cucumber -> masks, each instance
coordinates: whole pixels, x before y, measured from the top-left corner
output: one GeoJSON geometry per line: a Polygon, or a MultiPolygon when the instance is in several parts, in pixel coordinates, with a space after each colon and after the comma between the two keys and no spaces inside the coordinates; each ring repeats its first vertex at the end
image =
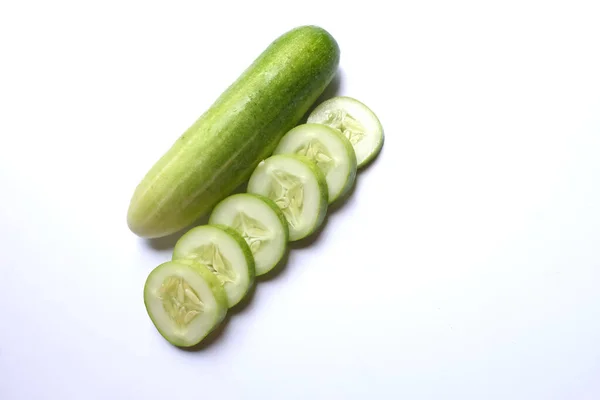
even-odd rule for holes
{"type": "Polygon", "coordinates": [[[300,240],[316,231],[323,222],[327,212],[328,200],[328,190],[325,178],[318,166],[307,157],[298,155],[273,155],[260,163],[252,174],[248,183],[248,192],[266,196],[273,200],[282,211],[288,223],[290,241],[300,240]]]}
{"type": "Polygon", "coordinates": [[[226,293],[228,305],[231,308],[241,301],[249,291],[254,283],[255,275],[254,259],[250,249],[242,236],[233,229],[225,226],[211,225],[202,225],[194,228],[185,233],[177,242],[173,251],[173,260],[183,259],[198,262],[206,266],[217,278],[226,293]]]}
{"type": "Polygon", "coordinates": [[[289,236],[288,225],[283,213],[273,201],[263,196],[245,193],[241,193],[227,197],[218,204],[211,213],[209,224],[220,224],[232,227],[244,237],[254,257],[256,274],[257,276],[265,274],[275,267],[285,253],[289,236]]]}
{"type": "Polygon", "coordinates": [[[188,347],[196,345],[222,322],[228,312],[227,299],[224,291],[216,277],[204,266],[191,261],[179,260],[164,263],[155,268],[148,276],[144,288],[144,301],[147,312],[151,320],[161,335],[173,345],[181,347],[188,347]]]}
{"type": "Polygon", "coordinates": [[[302,26],[285,33],[273,42],[214,103],[173,145],[153,166],[136,188],[129,205],[127,220],[130,230],[139,236],[148,238],[165,236],[185,228],[207,213],[213,207],[247,179],[259,162],[270,155],[283,135],[297,124],[334,76],[339,63],[339,48],[334,38],[324,29],[314,26],[302,26]]]}
{"type": "Polygon", "coordinates": [[[349,140],[337,130],[325,125],[308,123],[296,127],[284,135],[273,154],[298,154],[307,156],[318,165],[326,178],[328,189],[329,205],[336,200],[350,189],[355,181],[357,169],[357,162],[354,150],[349,140]]]}
{"type": "Polygon", "coordinates": [[[379,120],[373,111],[364,104],[353,98],[345,96],[338,96],[325,101],[317,106],[309,116],[307,120],[308,123],[315,123],[324,124],[336,129],[344,134],[350,141],[354,148],[356,155],[358,167],[361,168],[375,158],[382,148],[384,140],[383,128],[379,120]]]}

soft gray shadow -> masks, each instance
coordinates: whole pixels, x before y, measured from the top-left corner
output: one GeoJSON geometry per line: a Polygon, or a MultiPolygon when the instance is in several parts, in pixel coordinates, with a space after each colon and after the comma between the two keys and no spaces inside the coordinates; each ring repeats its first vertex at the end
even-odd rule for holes
{"type": "Polygon", "coordinates": [[[181,350],[192,352],[201,351],[217,344],[224,339],[224,332],[232,317],[236,315],[240,314],[249,310],[256,292],[257,282],[255,283],[245,297],[237,304],[233,307],[229,309],[225,318],[218,327],[217,327],[199,343],[197,345],[190,347],[182,347],[181,350]]]}
{"type": "Polygon", "coordinates": [[[339,210],[343,208],[352,198],[354,194],[359,183],[360,176],[360,172],[358,172],[355,180],[353,184],[349,190],[343,195],[337,199],[333,203],[328,206],[328,214],[335,214],[339,210]]]}
{"type": "Polygon", "coordinates": [[[325,217],[323,222],[317,229],[317,230],[310,235],[304,238],[290,243],[289,248],[295,250],[304,248],[309,247],[317,241],[325,229],[327,224],[329,220],[329,211],[325,217]]]}
{"type": "Polygon", "coordinates": [[[258,282],[267,282],[275,279],[281,275],[286,268],[289,262],[290,255],[290,251],[289,246],[284,255],[277,265],[270,271],[265,274],[260,276],[256,278],[258,282]]]}
{"type": "Polygon", "coordinates": [[[361,173],[369,169],[374,165],[377,164],[383,148],[379,155],[368,163],[364,165],[361,169],[357,171],[357,176],[355,181],[351,188],[344,195],[328,206],[326,217],[322,224],[314,233],[303,239],[290,243],[290,249],[300,249],[309,247],[317,241],[322,234],[326,227],[331,222],[330,218],[335,218],[335,214],[353,200],[353,195],[357,190],[358,186],[360,185],[361,173]]]}
{"type": "Polygon", "coordinates": [[[228,313],[223,321],[199,343],[197,345],[189,347],[176,347],[184,351],[191,352],[196,352],[204,350],[216,344],[220,341],[224,340],[224,332],[231,318],[229,310],[228,313]]]}

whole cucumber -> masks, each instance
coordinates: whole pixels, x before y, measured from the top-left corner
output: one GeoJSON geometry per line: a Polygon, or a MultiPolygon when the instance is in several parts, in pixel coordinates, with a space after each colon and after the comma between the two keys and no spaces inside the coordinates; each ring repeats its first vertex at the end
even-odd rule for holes
{"type": "Polygon", "coordinates": [[[139,236],[148,238],[165,236],[185,228],[204,215],[248,178],[259,162],[271,154],[284,134],[296,125],[332,79],[338,67],[340,54],[337,42],[326,30],[315,26],[303,26],[291,30],[276,39],[175,143],[155,164],[136,188],[130,203],[127,218],[129,229],[139,236]]]}

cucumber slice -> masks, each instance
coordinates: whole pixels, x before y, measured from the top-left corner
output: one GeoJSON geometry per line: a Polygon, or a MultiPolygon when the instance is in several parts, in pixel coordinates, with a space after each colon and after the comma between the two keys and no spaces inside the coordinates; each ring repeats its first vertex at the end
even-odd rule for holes
{"type": "Polygon", "coordinates": [[[245,193],[240,193],[228,197],[219,203],[214,209],[209,220],[209,224],[222,224],[233,228],[245,239],[254,257],[256,275],[262,275],[270,271],[281,259],[286,251],[289,234],[288,225],[283,213],[273,201],[263,196],[245,193]]]}
{"type": "Polygon", "coordinates": [[[188,347],[196,345],[221,323],[227,314],[227,300],[226,295],[217,278],[203,265],[184,260],[182,261],[169,261],[158,266],[148,275],[144,288],[144,303],[149,316],[156,328],[163,337],[173,345],[181,347],[188,347]]]}
{"type": "Polygon", "coordinates": [[[356,178],[357,162],[355,152],[349,140],[337,130],[325,125],[310,123],[297,126],[284,135],[273,154],[298,154],[306,156],[316,163],[326,177],[329,203],[330,204],[348,191],[352,186],[356,178]]]}
{"type": "Polygon", "coordinates": [[[354,98],[343,96],[338,96],[325,101],[316,107],[307,119],[307,123],[317,123],[327,125],[343,133],[350,141],[354,148],[356,154],[357,162],[359,168],[365,165],[377,156],[383,145],[384,139],[383,129],[379,120],[373,111],[364,104],[354,98]]]}
{"type": "Polygon", "coordinates": [[[177,241],[173,253],[173,260],[185,259],[195,261],[205,265],[216,276],[226,293],[229,307],[233,307],[243,299],[253,285],[255,276],[255,266],[253,257],[250,249],[241,235],[231,228],[225,226],[211,225],[206,225],[193,228],[186,233],[177,241]]]}
{"type": "Polygon", "coordinates": [[[328,189],[324,175],[314,162],[307,157],[298,155],[273,155],[265,160],[261,161],[251,176],[247,188],[248,192],[266,196],[274,201],[282,211],[288,223],[289,231],[289,241],[295,241],[301,239],[316,231],[323,221],[327,212],[328,198],[328,189]]]}

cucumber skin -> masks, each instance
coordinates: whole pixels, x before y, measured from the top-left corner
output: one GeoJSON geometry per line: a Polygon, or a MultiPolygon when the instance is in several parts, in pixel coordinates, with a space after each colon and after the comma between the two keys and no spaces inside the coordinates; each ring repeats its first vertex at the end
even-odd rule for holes
{"type": "Polygon", "coordinates": [[[173,145],[154,165],[136,188],[130,202],[127,218],[129,229],[138,236],[152,238],[165,236],[185,228],[210,211],[215,204],[231,193],[234,189],[247,180],[258,163],[272,153],[282,136],[297,124],[333,78],[339,65],[340,51],[336,40],[324,29],[314,26],[302,26],[285,33],[274,41],[268,47],[215,102],[173,145]]]}

